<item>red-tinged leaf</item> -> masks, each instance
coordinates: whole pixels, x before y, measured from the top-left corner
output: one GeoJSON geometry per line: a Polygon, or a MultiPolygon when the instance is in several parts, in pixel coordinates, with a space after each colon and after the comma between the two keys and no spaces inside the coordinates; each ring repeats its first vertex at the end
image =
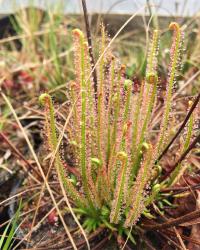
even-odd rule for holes
{"type": "Polygon", "coordinates": [[[21,71],[19,74],[19,78],[22,82],[23,80],[23,83],[30,83],[34,81],[34,79],[29,73],[25,71],[21,71]]]}
{"type": "Polygon", "coordinates": [[[5,79],[3,83],[3,87],[7,89],[12,89],[14,87],[14,83],[13,80],[7,79],[5,79]]]}
{"type": "Polygon", "coordinates": [[[49,223],[50,224],[54,224],[58,221],[58,217],[56,211],[54,210],[48,215],[47,219],[49,223]]]}

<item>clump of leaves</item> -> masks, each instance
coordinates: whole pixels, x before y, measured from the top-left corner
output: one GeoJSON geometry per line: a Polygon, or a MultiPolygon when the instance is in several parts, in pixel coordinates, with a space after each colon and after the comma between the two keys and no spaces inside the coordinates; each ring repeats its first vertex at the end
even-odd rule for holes
{"type": "Polygon", "coordinates": [[[15,240],[15,235],[18,228],[17,227],[17,223],[19,218],[21,206],[21,200],[18,208],[14,216],[10,221],[4,230],[4,231],[0,238],[0,249],[4,250],[8,250],[12,249],[16,239],[15,240]]]}
{"type": "MultiPolygon", "coordinates": [[[[177,23],[171,23],[169,27],[173,32],[173,38],[170,55],[171,59],[169,70],[168,80],[160,123],[156,125],[156,133],[153,129],[153,119],[156,113],[157,98],[159,94],[158,88],[159,80],[157,73],[157,59],[159,47],[159,31],[155,30],[150,44],[145,78],[141,83],[139,91],[135,92],[133,88],[133,83],[125,77],[125,66],[120,64],[119,60],[113,56],[111,50],[106,50],[106,32],[102,25],[100,56],[96,67],[98,80],[97,92],[96,94],[91,72],[94,65],[91,65],[88,50],[88,44],[82,32],[76,28],[73,32],[75,67],[76,79],[68,85],[70,104],[72,114],[67,129],[67,137],[73,151],[77,181],[73,181],[69,172],[66,168],[57,148],[59,135],[57,131],[53,105],[51,97],[47,93],[40,95],[40,101],[45,106],[46,126],[46,132],[51,152],[57,151],[55,155],[55,166],[65,188],[66,194],[73,200],[74,210],[83,215],[83,225],[87,230],[91,231],[102,225],[121,234],[126,234],[133,241],[131,230],[138,222],[141,216],[152,217],[146,207],[160,197],[159,193],[162,188],[167,186],[174,182],[178,175],[181,162],[165,180],[159,180],[159,176],[162,169],[159,164],[159,156],[171,139],[170,126],[172,106],[172,97],[174,86],[177,76],[183,44],[183,32],[177,23]]],[[[191,117],[189,123],[183,152],[188,149],[192,135],[193,118],[191,117]]]]}

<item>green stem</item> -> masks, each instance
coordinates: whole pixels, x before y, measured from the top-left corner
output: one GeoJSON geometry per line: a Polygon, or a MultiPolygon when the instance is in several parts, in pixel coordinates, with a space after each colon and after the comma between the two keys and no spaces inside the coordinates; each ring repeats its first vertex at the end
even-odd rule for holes
{"type": "Polygon", "coordinates": [[[148,127],[149,122],[151,117],[152,112],[156,97],[157,87],[158,76],[152,73],[150,75],[149,73],[147,77],[148,85],[149,83],[152,87],[152,92],[150,97],[149,100],[146,116],[145,116],[141,131],[137,149],[135,155],[136,155],[135,159],[133,163],[133,170],[132,172],[133,176],[136,176],[138,171],[139,165],[138,163],[140,158],[140,153],[142,149],[143,143],[145,138],[145,134],[148,127]]]}
{"type": "Polygon", "coordinates": [[[111,143],[111,113],[113,101],[113,91],[114,87],[115,73],[115,60],[114,57],[111,63],[111,73],[110,71],[111,77],[111,81],[110,85],[111,85],[109,93],[108,110],[108,121],[107,128],[108,126],[107,141],[107,157],[106,162],[107,160],[107,165],[108,165],[110,157],[111,143]]]}
{"type": "Polygon", "coordinates": [[[111,210],[110,219],[111,223],[118,223],[118,222],[120,218],[120,211],[123,200],[124,192],[125,191],[124,189],[126,177],[127,161],[127,155],[126,153],[122,151],[117,154],[117,159],[118,157],[121,162],[121,169],[118,178],[118,182],[115,188],[114,194],[114,198],[111,210]]]}
{"type": "Polygon", "coordinates": [[[86,91],[85,66],[86,65],[85,58],[85,50],[84,37],[83,33],[79,30],[76,29],[75,31],[79,39],[80,45],[80,58],[81,88],[81,137],[80,156],[81,172],[83,187],[85,193],[91,208],[95,208],[91,198],[90,191],[88,184],[87,172],[86,161],[86,149],[87,151],[86,144],[86,106],[87,100],[86,91]]]}
{"type": "Polygon", "coordinates": [[[139,217],[143,210],[144,202],[144,193],[146,185],[151,175],[150,175],[152,164],[151,165],[152,159],[152,147],[150,144],[149,147],[146,157],[143,164],[139,170],[139,172],[137,176],[136,181],[132,189],[132,191],[126,205],[129,206],[131,205],[131,208],[127,216],[127,218],[125,222],[125,226],[128,227],[128,226],[132,226],[132,224],[136,223],[139,217]]]}
{"type": "MultiPolygon", "coordinates": [[[[56,129],[55,117],[54,113],[54,109],[51,97],[48,94],[44,93],[39,98],[40,103],[47,108],[48,113],[44,114],[46,115],[46,120],[49,131],[48,135],[47,136],[48,142],[50,147],[53,152],[57,150],[58,141],[56,129]]],[[[55,156],[55,165],[57,172],[57,173],[60,177],[65,188],[67,192],[78,206],[84,207],[86,203],[83,197],[79,194],[70,181],[65,175],[65,169],[62,162],[58,151],[55,156]]]]}
{"type": "MultiPolygon", "coordinates": [[[[104,56],[102,56],[100,61],[99,76],[99,83],[98,98],[98,102],[97,109],[98,113],[97,128],[97,137],[98,155],[99,155],[98,157],[102,162],[102,152],[101,148],[102,140],[103,122],[103,118],[102,116],[104,115],[102,111],[104,98],[104,85],[103,87],[104,79],[104,64],[105,64],[104,60],[104,56]]],[[[102,24],[101,35],[101,56],[104,52],[105,48],[105,30],[103,25],[102,24]]]]}
{"type": "Polygon", "coordinates": [[[172,94],[174,82],[176,74],[179,57],[179,53],[181,45],[181,31],[179,25],[176,23],[171,23],[169,27],[169,28],[174,30],[174,42],[173,42],[171,50],[172,50],[171,59],[172,60],[171,67],[170,71],[171,70],[169,78],[169,84],[167,88],[167,94],[165,102],[164,112],[162,120],[162,125],[160,129],[160,133],[159,138],[157,145],[157,154],[160,154],[160,152],[162,149],[168,125],[170,112],[171,108],[172,98],[172,94]]]}

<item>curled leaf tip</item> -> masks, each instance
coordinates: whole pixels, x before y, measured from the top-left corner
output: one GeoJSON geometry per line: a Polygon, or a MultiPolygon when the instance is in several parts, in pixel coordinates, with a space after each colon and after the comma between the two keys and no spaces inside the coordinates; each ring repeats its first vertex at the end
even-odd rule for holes
{"type": "Polygon", "coordinates": [[[84,41],[83,45],[87,47],[88,46],[88,42],[86,41],[84,41]]]}
{"type": "Polygon", "coordinates": [[[77,86],[77,85],[75,81],[71,81],[69,85],[71,89],[72,88],[76,88],[77,86]]]}
{"type": "Polygon", "coordinates": [[[175,22],[171,22],[169,26],[169,29],[172,30],[176,30],[176,31],[180,30],[180,28],[179,24],[175,22]]]}
{"type": "Polygon", "coordinates": [[[125,74],[126,69],[126,65],[122,64],[121,67],[121,69],[120,70],[122,74],[125,74]]]}
{"type": "Polygon", "coordinates": [[[152,191],[155,192],[159,192],[161,188],[161,185],[157,183],[158,184],[156,184],[152,187],[152,191]]]}
{"type": "Polygon", "coordinates": [[[122,161],[126,160],[128,156],[127,155],[124,151],[121,151],[117,153],[117,158],[122,161]]]}
{"type": "Polygon", "coordinates": [[[81,30],[76,28],[76,30],[75,28],[72,32],[72,34],[78,37],[82,37],[83,39],[83,35],[84,36],[82,31],[81,30]]]}
{"type": "Polygon", "coordinates": [[[188,106],[191,107],[193,103],[190,99],[188,102],[188,106]]]}
{"type": "Polygon", "coordinates": [[[43,107],[45,104],[45,102],[50,100],[51,98],[49,94],[45,93],[44,93],[40,95],[39,98],[39,102],[43,107]]]}
{"type": "Polygon", "coordinates": [[[125,80],[124,83],[124,89],[127,90],[132,86],[132,81],[130,80],[125,80]]]}
{"type": "Polygon", "coordinates": [[[100,159],[94,157],[92,158],[91,159],[92,164],[97,165],[95,166],[100,166],[101,164],[101,163],[100,159]]]}
{"type": "Polygon", "coordinates": [[[149,73],[147,75],[147,82],[150,84],[154,84],[158,79],[158,78],[157,74],[153,73],[153,72],[149,73]]]}
{"type": "Polygon", "coordinates": [[[78,147],[78,145],[76,141],[74,140],[70,141],[69,140],[69,144],[73,146],[78,147]]]}
{"type": "Polygon", "coordinates": [[[144,151],[149,149],[151,146],[151,145],[146,142],[143,142],[142,147],[142,148],[144,151]]]}

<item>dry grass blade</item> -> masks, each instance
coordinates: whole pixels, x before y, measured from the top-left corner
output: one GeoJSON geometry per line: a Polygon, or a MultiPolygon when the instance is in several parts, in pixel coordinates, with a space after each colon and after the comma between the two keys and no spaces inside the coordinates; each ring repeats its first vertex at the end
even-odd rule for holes
{"type": "Polygon", "coordinates": [[[194,148],[196,144],[200,142],[200,135],[199,133],[193,141],[192,141],[190,145],[184,153],[183,151],[183,153],[175,163],[165,175],[161,177],[162,182],[163,181],[166,180],[178,165],[179,164],[184,160],[190,151],[194,148]]]}
{"type": "MultiPolygon", "coordinates": [[[[23,34],[14,36],[8,37],[5,38],[0,40],[0,44],[2,44],[17,40],[27,38],[32,36],[36,36],[35,37],[50,33],[51,32],[50,29],[46,29],[44,30],[33,32],[33,34],[23,34]]],[[[63,33],[63,29],[56,29],[55,32],[60,32],[62,31],[63,33]]]]}
{"type": "Polygon", "coordinates": [[[11,200],[21,196],[26,193],[33,190],[40,189],[40,187],[35,187],[33,188],[27,188],[27,189],[16,194],[11,196],[8,198],[7,198],[1,202],[0,201],[0,206],[1,206],[5,204],[7,205],[10,200],[11,202],[11,200]]]}
{"type": "MultiPolygon", "coordinates": [[[[26,173],[28,173],[29,175],[29,170],[33,170],[37,175],[40,179],[40,176],[36,169],[30,164],[28,160],[26,160],[26,159],[21,153],[10,141],[4,133],[0,132],[0,135],[4,140],[10,147],[13,152],[15,152],[19,159],[22,159],[28,167],[28,168],[25,169],[26,173]]],[[[37,183],[41,183],[31,174],[30,173],[31,178],[37,183]]]]}
{"type": "Polygon", "coordinates": [[[183,250],[187,250],[187,248],[186,248],[182,238],[181,237],[177,229],[176,228],[175,226],[174,229],[174,230],[178,239],[183,250]]]}
{"type": "Polygon", "coordinates": [[[183,216],[177,217],[179,218],[169,220],[166,222],[161,224],[151,225],[143,225],[143,228],[150,230],[158,230],[165,229],[175,226],[180,225],[191,220],[193,220],[200,217],[200,210],[198,210],[187,214],[183,216]]]}
{"type": "Polygon", "coordinates": [[[178,91],[173,95],[173,99],[175,99],[185,88],[197,78],[200,74],[200,70],[199,70],[193,75],[192,75],[182,87],[181,86],[179,90],[178,88],[178,91]]]}
{"type": "MultiPolygon", "coordinates": [[[[45,66],[51,63],[55,60],[56,57],[55,56],[49,59],[45,59],[41,62],[35,63],[27,63],[20,66],[16,68],[11,70],[11,73],[15,73],[23,70],[33,69],[43,66],[45,66]]],[[[72,50],[68,50],[63,52],[56,56],[59,58],[62,58],[67,56],[71,51],[72,50]]]]}
{"type": "Polygon", "coordinates": [[[176,139],[180,133],[181,133],[188,121],[194,110],[198,104],[198,103],[200,99],[200,92],[197,97],[195,99],[192,106],[189,111],[180,127],[174,136],[166,147],[163,151],[161,155],[160,155],[156,161],[156,162],[161,160],[161,159],[166,153],[170,147],[176,139]]]}
{"type": "MultiPolygon", "coordinates": [[[[54,207],[47,213],[46,213],[38,223],[32,227],[30,231],[25,235],[24,236],[18,243],[16,246],[16,248],[22,244],[26,239],[30,238],[30,236],[34,230],[36,230],[48,216],[53,210],[54,212],[55,207],[54,207]]],[[[58,207],[64,200],[64,198],[60,199],[57,203],[58,207]]]]}

